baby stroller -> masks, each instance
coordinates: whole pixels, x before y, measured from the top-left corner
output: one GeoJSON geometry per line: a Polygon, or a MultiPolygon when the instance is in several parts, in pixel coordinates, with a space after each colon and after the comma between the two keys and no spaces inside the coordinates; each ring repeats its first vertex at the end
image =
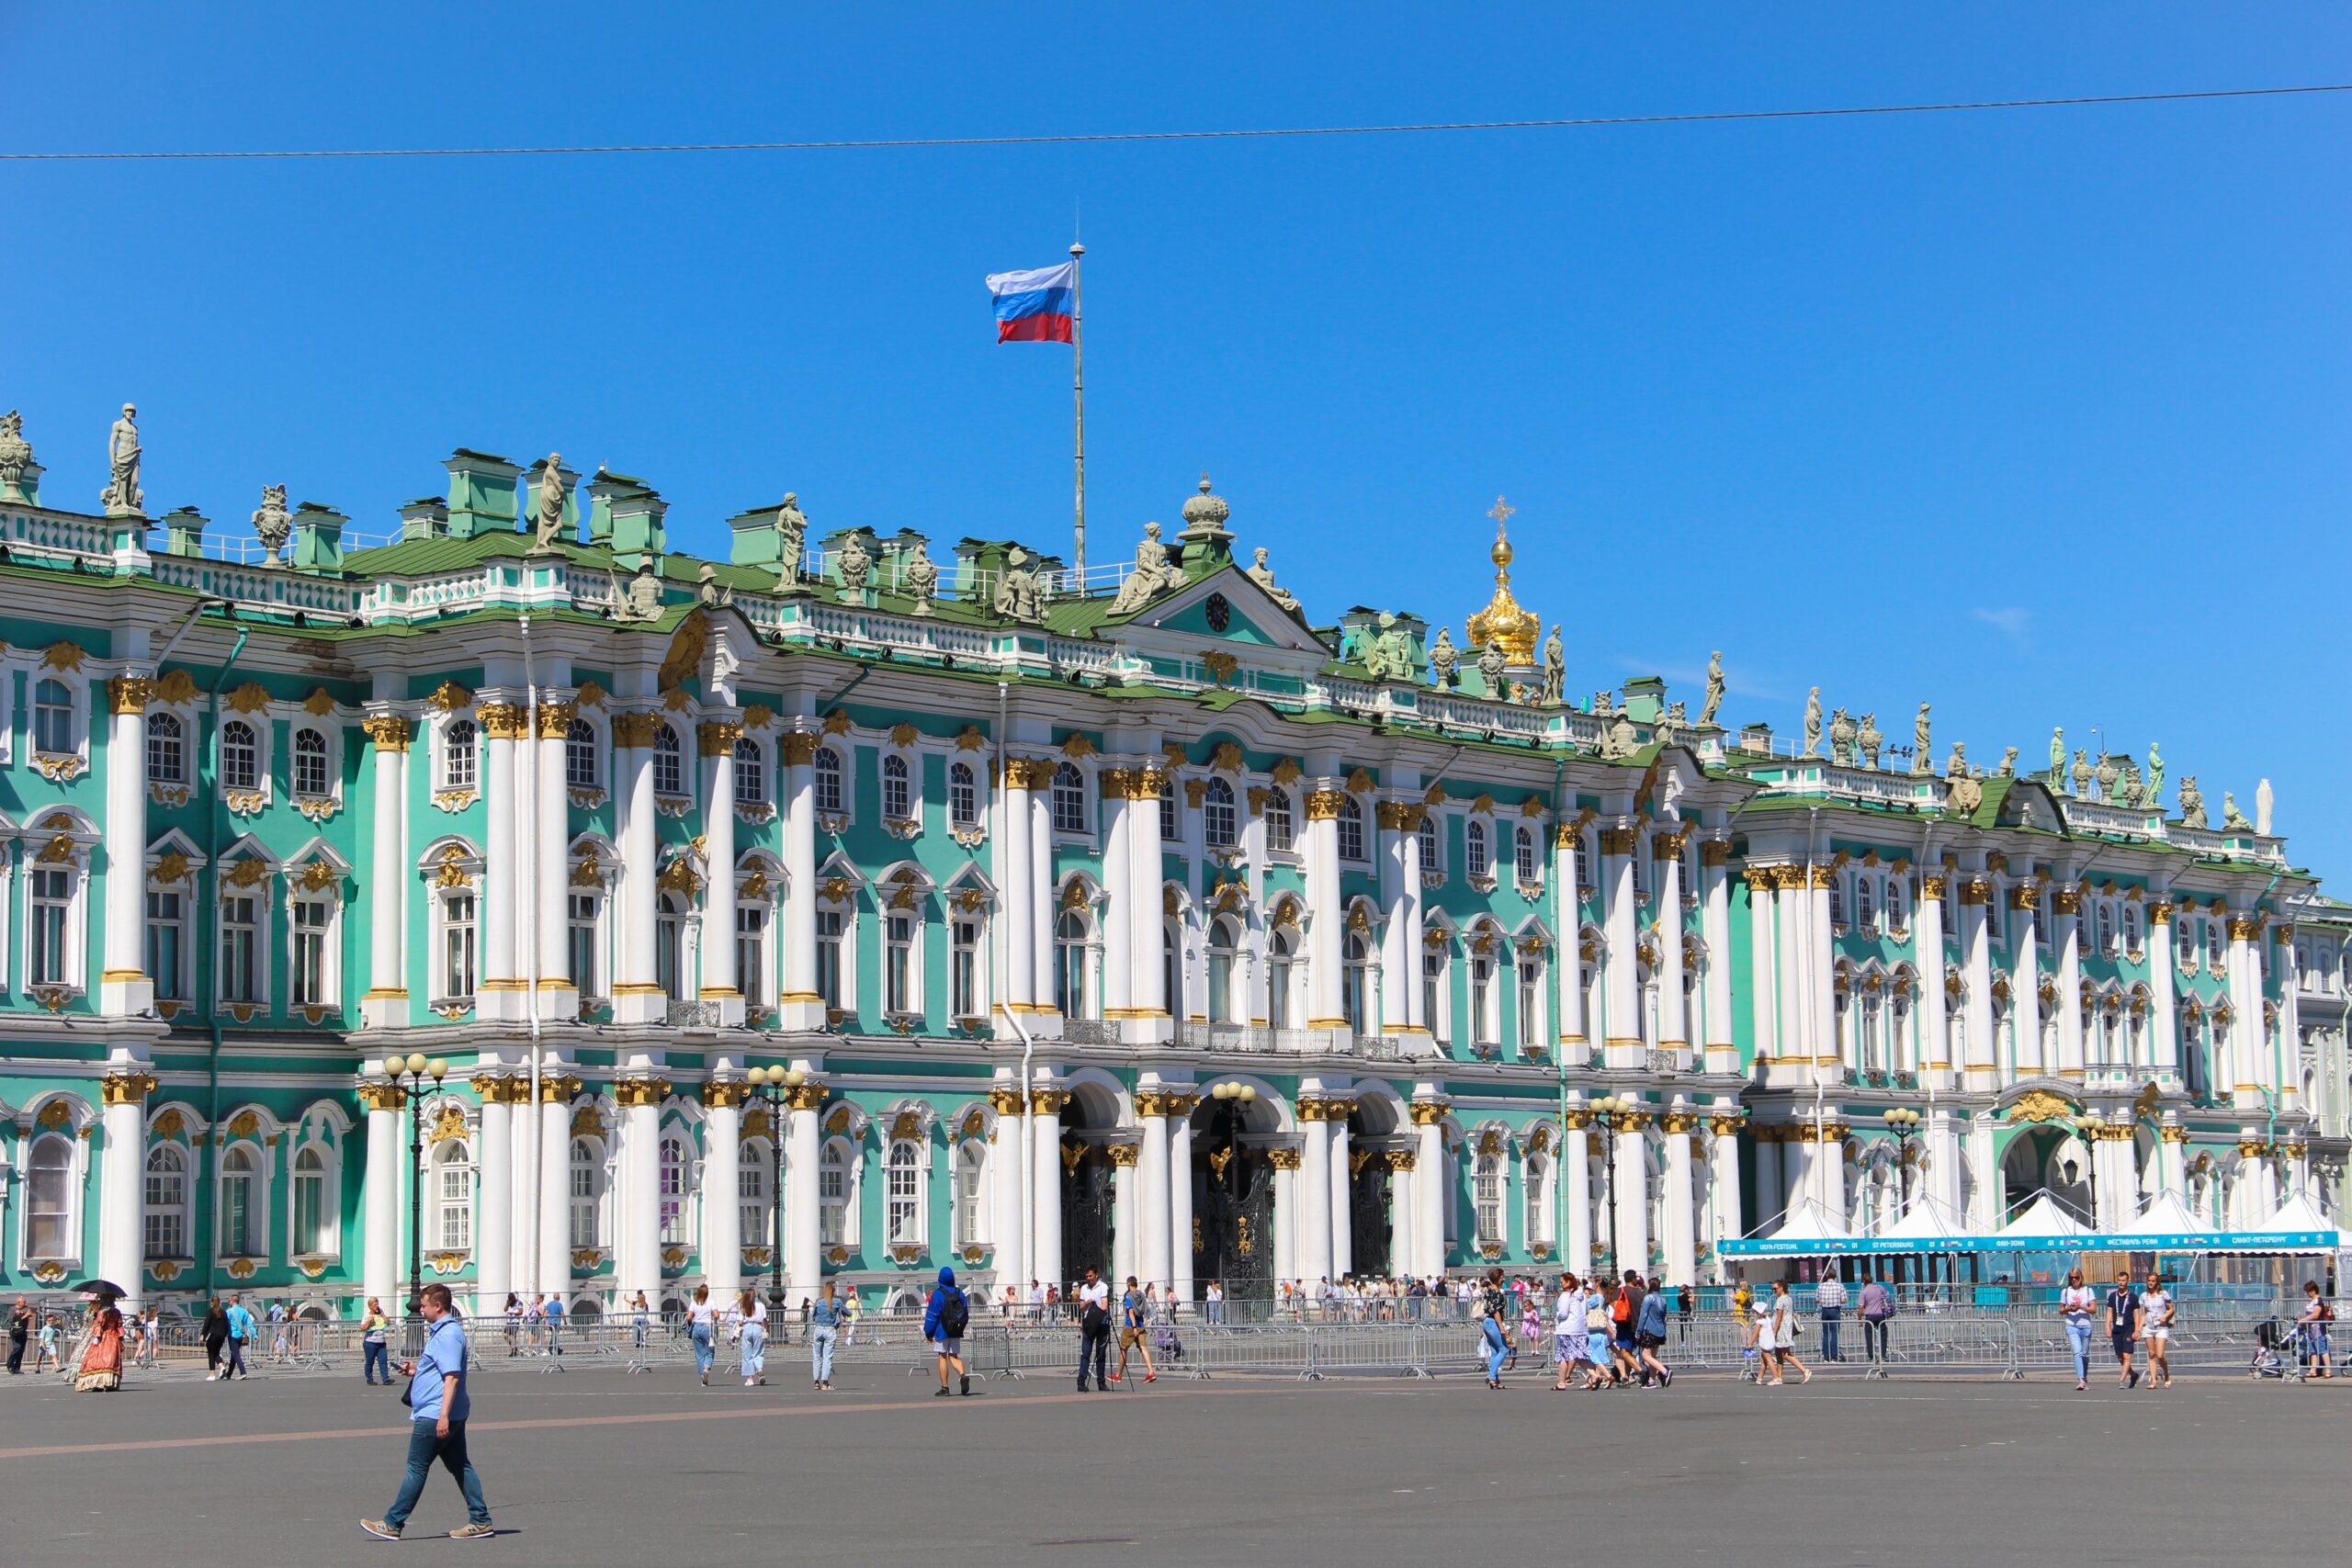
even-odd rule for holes
{"type": "Polygon", "coordinates": [[[2300,1341],[2300,1329],[2275,1317],[2257,1323],[2256,1330],[2256,1348],[2247,1371],[2247,1375],[2259,1379],[2281,1379],[2287,1374],[2285,1353],[2300,1341]]]}

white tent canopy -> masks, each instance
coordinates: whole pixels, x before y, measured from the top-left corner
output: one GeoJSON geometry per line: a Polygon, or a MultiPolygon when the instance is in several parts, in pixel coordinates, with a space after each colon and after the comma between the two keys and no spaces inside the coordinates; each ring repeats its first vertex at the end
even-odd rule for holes
{"type": "Polygon", "coordinates": [[[1971,1233],[1963,1218],[1948,1210],[1930,1196],[1922,1194],[1902,1217],[1874,1233],[1880,1240],[1926,1240],[1965,1236],[1971,1233]]]}
{"type": "Polygon", "coordinates": [[[2047,1189],[2041,1190],[1993,1235],[1994,1242],[2015,1245],[2024,1241],[2061,1240],[2081,1237],[2092,1233],[2076,1218],[2060,1204],[2047,1189]]]}
{"type": "Polygon", "coordinates": [[[2199,1222],[2187,1208],[2178,1194],[2168,1190],[2160,1192],[2147,1203],[2136,1218],[2113,1234],[2121,1238],[2193,1234],[2203,1228],[2199,1222]]]}

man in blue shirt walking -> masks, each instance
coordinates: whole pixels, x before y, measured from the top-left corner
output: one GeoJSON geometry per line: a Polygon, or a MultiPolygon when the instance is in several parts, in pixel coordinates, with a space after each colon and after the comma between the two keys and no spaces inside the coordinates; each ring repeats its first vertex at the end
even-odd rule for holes
{"type": "Polygon", "coordinates": [[[225,1382],[242,1372],[250,1379],[250,1371],[244,1361],[245,1349],[257,1337],[258,1325],[253,1314],[243,1303],[241,1296],[232,1295],[226,1315],[228,1334],[221,1381],[225,1382]]]}
{"type": "Polygon", "coordinates": [[[400,1369],[412,1379],[407,1398],[413,1416],[404,1481],[394,1504],[382,1519],[361,1521],[363,1531],[380,1540],[398,1540],[419,1498],[433,1464],[438,1460],[458,1483],[468,1508],[469,1524],[449,1533],[453,1540],[484,1539],[495,1533],[478,1475],[468,1454],[465,1429],[470,1407],[466,1387],[467,1340],[446,1284],[426,1285],[418,1302],[427,1325],[426,1341],[418,1357],[400,1369]]]}

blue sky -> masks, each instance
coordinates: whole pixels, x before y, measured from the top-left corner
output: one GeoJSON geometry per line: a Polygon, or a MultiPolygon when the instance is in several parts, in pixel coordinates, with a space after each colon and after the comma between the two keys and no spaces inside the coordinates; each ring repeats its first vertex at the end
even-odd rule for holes
{"type": "MultiPolygon", "coordinates": [[[[1565,626],[1574,691],[1654,671],[1686,687],[1721,646],[1733,681],[1724,717],[1792,727],[1807,685],[1902,734],[1918,700],[1979,760],[2098,733],[2245,803],[2267,774],[2298,860],[2352,878],[2352,818],[2331,809],[2346,759],[2340,616],[2347,579],[2347,96],[1713,126],[1019,149],[253,164],[3,164],[1,405],[22,408],[53,499],[94,504],[114,405],[141,403],[151,512],[187,503],[238,527],[268,481],[384,529],[458,445],[643,474],[671,499],[673,540],[721,551],[720,518],[795,488],[814,521],[1066,540],[1069,512],[1067,350],[993,344],[982,275],[1056,261],[1084,212],[1092,555],[1122,559],[1148,518],[1169,523],[1203,468],[1317,615],[1369,601],[1459,626],[1487,592],[1488,504],[1512,500],[1521,600],[1565,626]]],[[[2137,92],[2352,80],[2352,12],[2338,5],[1196,6],[1148,24],[1110,6],[887,7],[579,4],[560,6],[6,7],[0,145],[17,149],[339,146],[922,136],[1543,117],[2137,92]]]]}

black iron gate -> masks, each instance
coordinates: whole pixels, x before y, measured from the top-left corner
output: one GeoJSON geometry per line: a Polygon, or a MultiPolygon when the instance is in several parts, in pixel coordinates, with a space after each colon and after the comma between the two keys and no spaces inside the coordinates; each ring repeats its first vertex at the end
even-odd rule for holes
{"type": "Polygon", "coordinates": [[[1204,1290],[1210,1280],[1219,1280],[1228,1302],[1272,1301],[1274,1292],[1272,1171],[1262,1156],[1233,1149],[1203,1158],[1195,1168],[1202,1180],[1195,1196],[1194,1274],[1196,1290],[1204,1290]]]}
{"type": "Polygon", "coordinates": [[[1062,1191],[1062,1248],[1065,1282],[1081,1280],[1087,1267],[1094,1267],[1103,1280],[1110,1280],[1116,1225],[1114,1171],[1099,1146],[1074,1145],[1064,1148],[1066,1166],[1062,1191]],[[1074,1164],[1069,1160],[1072,1148],[1079,1150],[1074,1164]]]}
{"type": "Polygon", "coordinates": [[[1390,1274],[1391,1219],[1391,1174],[1384,1151],[1363,1148],[1352,1152],[1350,1193],[1351,1263],[1352,1271],[1359,1279],[1383,1279],[1390,1274]]]}

